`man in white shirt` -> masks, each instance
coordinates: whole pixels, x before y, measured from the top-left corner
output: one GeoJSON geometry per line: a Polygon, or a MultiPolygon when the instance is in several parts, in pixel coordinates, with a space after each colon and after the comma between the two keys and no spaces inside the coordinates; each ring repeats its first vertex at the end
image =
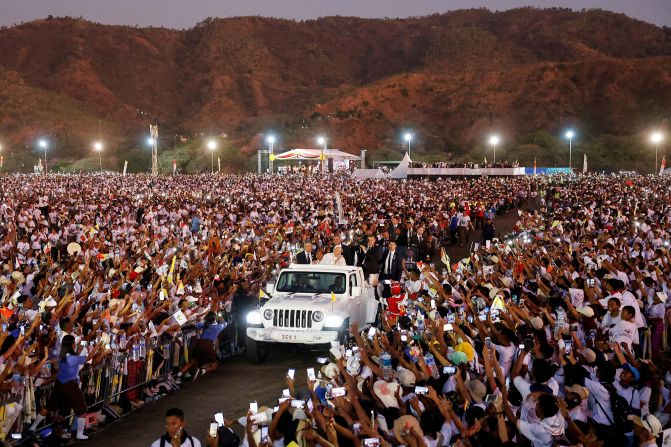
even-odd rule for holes
{"type": "Polygon", "coordinates": [[[342,247],[337,245],[332,253],[327,253],[324,255],[320,264],[331,265],[347,265],[344,257],[342,254],[342,247]]]}

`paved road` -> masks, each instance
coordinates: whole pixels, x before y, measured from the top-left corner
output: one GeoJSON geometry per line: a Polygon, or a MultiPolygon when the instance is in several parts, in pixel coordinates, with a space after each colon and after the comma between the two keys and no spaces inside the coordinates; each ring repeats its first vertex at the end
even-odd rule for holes
{"type": "MultiPolygon", "coordinates": [[[[213,414],[221,410],[227,418],[238,418],[246,414],[250,401],[258,400],[259,405],[275,406],[284,386],[284,379],[289,368],[295,368],[297,372],[296,385],[301,388],[306,379],[306,368],[316,366],[317,352],[281,347],[271,353],[267,363],[260,365],[252,365],[243,357],[226,360],[217,371],[203,377],[192,383],[186,383],[182,389],[157,401],[149,403],[108,426],[80,445],[100,447],[147,447],[164,432],[163,417],[166,410],[171,407],[180,407],[186,412],[188,431],[203,442],[213,414]]],[[[517,213],[513,210],[495,221],[497,231],[503,235],[511,230],[517,218],[517,213]]],[[[452,259],[456,260],[466,255],[468,247],[456,247],[449,250],[452,259]]],[[[476,231],[471,239],[476,242],[480,240],[480,231],[476,231]]]]}

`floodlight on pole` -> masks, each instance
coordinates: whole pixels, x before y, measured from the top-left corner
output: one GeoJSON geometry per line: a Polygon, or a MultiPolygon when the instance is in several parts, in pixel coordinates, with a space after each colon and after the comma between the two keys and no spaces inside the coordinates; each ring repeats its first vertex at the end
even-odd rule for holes
{"type": "Polygon", "coordinates": [[[274,173],[273,165],[274,157],[274,144],[276,140],[275,136],[271,134],[266,137],[266,142],[268,143],[269,147],[269,168],[271,175],[274,173]]]}
{"type": "Polygon", "coordinates": [[[48,172],[47,167],[47,152],[48,142],[44,139],[42,139],[38,141],[38,146],[44,150],[44,162],[45,160],[44,170],[45,176],[48,172]]]}
{"type": "Polygon", "coordinates": [[[411,146],[411,142],[413,138],[413,134],[409,132],[406,132],[403,137],[406,142],[407,142],[408,146],[408,156],[410,156],[411,146]]]}
{"type": "Polygon", "coordinates": [[[568,139],[569,143],[569,167],[571,174],[572,172],[572,140],[575,136],[575,132],[571,129],[568,129],[565,133],[565,137],[568,139]]]}
{"type": "Polygon", "coordinates": [[[149,146],[153,146],[155,142],[153,138],[149,137],[147,140],[147,145],[149,146]]]}
{"type": "Polygon", "coordinates": [[[99,156],[100,173],[101,172],[102,174],[102,161],[101,154],[103,147],[103,146],[102,142],[98,141],[95,141],[93,145],[94,149],[98,152],[99,156]]]}
{"type": "Polygon", "coordinates": [[[210,150],[211,154],[211,172],[213,175],[214,171],[214,166],[213,159],[215,150],[216,152],[217,146],[217,142],[212,139],[207,142],[207,148],[210,150]]]}
{"type": "Polygon", "coordinates": [[[654,131],[650,136],[650,140],[654,146],[655,148],[655,169],[654,173],[657,173],[659,168],[658,167],[658,151],[660,143],[664,140],[664,136],[662,132],[658,131],[654,131]]]}
{"type": "Polygon", "coordinates": [[[499,144],[500,142],[500,138],[498,135],[494,134],[489,137],[489,145],[493,147],[493,163],[496,163],[496,148],[499,144]]]}

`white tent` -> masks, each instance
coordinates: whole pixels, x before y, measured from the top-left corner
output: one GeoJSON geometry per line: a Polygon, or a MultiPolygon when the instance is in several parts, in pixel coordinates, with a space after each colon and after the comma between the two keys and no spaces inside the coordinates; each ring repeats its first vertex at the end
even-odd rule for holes
{"type": "Polygon", "coordinates": [[[325,159],[330,159],[342,161],[356,160],[360,160],[360,157],[337,149],[303,149],[297,148],[279,154],[275,154],[275,161],[290,160],[319,160],[323,152],[325,159]]]}
{"type": "Polygon", "coordinates": [[[408,175],[408,170],[410,166],[411,160],[408,153],[406,151],[405,155],[399,165],[391,172],[389,177],[395,179],[406,179],[408,175]]]}

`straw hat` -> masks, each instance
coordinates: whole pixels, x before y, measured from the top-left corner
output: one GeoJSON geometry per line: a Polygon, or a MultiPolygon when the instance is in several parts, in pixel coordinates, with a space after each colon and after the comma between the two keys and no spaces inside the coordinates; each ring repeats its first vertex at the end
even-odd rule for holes
{"type": "Polygon", "coordinates": [[[412,444],[407,440],[411,436],[410,434],[413,430],[420,437],[424,438],[424,434],[421,428],[418,420],[413,416],[406,415],[408,416],[403,416],[395,420],[393,429],[396,439],[407,445],[412,444]]]}
{"type": "Polygon", "coordinates": [[[80,243],[72,242],[68,244],[67,249],[68,254],[72,256],[73,255],[80,253],[82,250],[80,243]]]}

